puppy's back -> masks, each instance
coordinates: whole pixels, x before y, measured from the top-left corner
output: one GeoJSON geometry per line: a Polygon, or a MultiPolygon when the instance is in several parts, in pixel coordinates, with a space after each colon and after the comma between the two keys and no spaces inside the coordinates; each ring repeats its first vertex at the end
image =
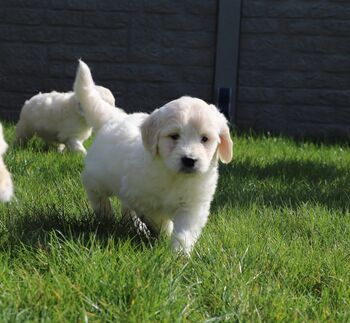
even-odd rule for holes
{"type": "Polygon", "coordinates": [[[77,103],[74,97],[74,93],[72,92],[62,93],[54,91],[47,93],[39,93],[26,101],[21,111],[20,118],[24,117],[33,119],[37,119],[43,116],[43,113],[47,117],[54,117],[56,110],[66,107],[75,106],[77,103]]]}
{"type": "Polygon", "coordinates": [[[134,113],[136,114],[127,115],[125,119],[114,122],[110,122],[100,129],[96,137],[85,158],[85,168],[82,174],[82,177],[85,187],[101,187],[109,191],[116,193],[119,189],[120,181],[129,169],[135,164],[134,169],[140,168],[140,163],[144,165],[145,159],[145,151],[143,147],[140,130],[140,126],[148,115],[144,113],[134,113]]]}

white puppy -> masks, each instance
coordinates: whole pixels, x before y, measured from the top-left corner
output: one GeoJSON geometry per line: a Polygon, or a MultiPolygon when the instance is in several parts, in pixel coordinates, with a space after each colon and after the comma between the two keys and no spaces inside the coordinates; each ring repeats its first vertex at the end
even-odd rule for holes
{"type": "MultiPolygon", "coordinates": [[[[85,168],[82,174],[82,180],[95,213],[110,216],[112,212],[109,196],[118,196],[122,203],[123,213],[143,218],[147,224],[171,237],[173,248],[189,254],[207,221],[211,204],[218,180],[218,159],[227,164],[232,158],[232,142],[226,120],[214,105],[209,105],[200,99],[189,97],[182,97],[169,103],[149,114],[139,113],[122,116],[105,125],[99,132],[85,159],[85,168]]],[[[96,110],[106,108],[106,104],[95,89],[88,66],[80,64],[74,90],[85,107],[91,103],[96,110]]]]}
{"type": "Polygon", "coordinates": [[[0,201],[4,202],[8,202],[11,198],[13,195],[13,185],[10,172],[7,169],[5,163],[4,165],[3,157],[8,147],[8,146],[4,138],[2,126],[0,123],[0,201]]]}
{"type": "Polygon", "coordinates": [[[101,102],[101,96],[103,100],[104,98],[96,85],[93,85],[93,91],[91,88],[92,76],[89,68],[83,61],[79,60],[79,64],[77,73],[75,78],[74,89],[75,94],[81,104],[81,108],[85,118],[88,124],[92,126],[96,132],[107,123],[112,121],[116,119],[120,120],[128,115],[122,110],[116,107],[107,100],[105,99],[106,102],[101,102]],[[107,102],[109,104],[104,104],[107,102]]]}
{"type": "MultiPolygon", "coordinates": [[[[40,93],[32,97],[30,100],[26,101],[21,111],[19,120],[16,127],[16,137],[15,144],[24,145],[35,133],[48,143],[54,142],[59,143],[59,151],[62,152],[66,145],[68,149],[86,154],[83,142],[91,136],[92,126],[84,115],[83,110],[78,101],[74,92],[61,93],[55,91],[48,93],[40,93]]],[[[114,97],[110,90],[101,86],[96,86],[96,89],[104,100],[114,107],[115,102],[114,97]]]]}

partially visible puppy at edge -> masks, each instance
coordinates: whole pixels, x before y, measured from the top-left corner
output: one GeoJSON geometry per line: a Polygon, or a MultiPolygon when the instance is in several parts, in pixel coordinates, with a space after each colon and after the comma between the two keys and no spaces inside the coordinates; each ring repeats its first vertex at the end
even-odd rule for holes
{"type": "MultiPolygon", "coordinates": [[[[62,153],[66,146],[70,151],[78,152],[85,155],[86,151],[83,144],[91,135],[93,126],[85,116],[81,105],[74,92],[61,93],[54,91],[48,93],[40,93],[26,101],[21,111],[19,120],[16,126],[16,134],[15,145],[23,146],[35,134],[42,138],[47,143],[59,143],[58,149],[62,153]]],[[[101,86],[95,86],[96,90],[104,101],[113,107],[115,104],[115,98],[110,90],[101,86]]]]}
{"type": "Polygon", "coordinates": [[[3,160],[3,156],[7,150],[8,146],[4,138],[3,129],[1,123],[0,125],[0,201],[2,202],[6,202],[10,201],[13,195],[13,184],[10,172],[8,170],[3,160]]]}
{"type": "MultiPolygon", "coordinates": [[[[208,104],[201,99],[189,97],[182,97],[166,104],[149,115],[145,113],[125,114],[115,115],[114,119],[101,128],[86,156],[82,179],[87,194],[95,213],[103,217],[112,217],[113,213],[109,198],[116,195],[121,200],[123,216],[136,217],[140,218],[152,228],[170,237],[173,250],[190,254],[208,219],[211,204],[218,180],[218,160],[228,164],[232,158],[232,142],[226,119],[214,105],[208,104]]],[[[100,111],[110,108],[96,90],[89,68],[85,63],[80,62],[74,86],[74,90],[85,108],[100,111]]]]}

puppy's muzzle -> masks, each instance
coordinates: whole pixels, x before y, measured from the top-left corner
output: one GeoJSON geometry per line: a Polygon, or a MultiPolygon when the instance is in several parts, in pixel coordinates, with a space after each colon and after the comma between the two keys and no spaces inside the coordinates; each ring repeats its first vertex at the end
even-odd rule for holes
{"type": "Polygon", "coordinates": [[[181,166],[181,171],[185,172],[186,173],[191,173],[195,171],[196,171],[196,165],[197,159],[190,157],[185,156],[181,158],[182,168],[181,166]]]}

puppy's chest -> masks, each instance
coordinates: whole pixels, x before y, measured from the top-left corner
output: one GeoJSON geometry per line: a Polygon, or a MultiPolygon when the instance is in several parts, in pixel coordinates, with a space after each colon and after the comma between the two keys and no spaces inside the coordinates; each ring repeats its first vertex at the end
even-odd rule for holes
{"type": "Polygon", "coordinates": [[[195,193],[193,189],[191,190],[189,186],[184,185],[180,187],[174,186],[176,187],[166,187],[160,191],[158,196],[160,197],[159,202],[159,208],[163,209],[163,211],[168,211],[172,212],[179,208],[185,208],[189,206],[195,197],[195,193]]]}
{"type": "Polygon", "coordinates": [[[197,199],[197,195],[200,193],[195,185],[174,180],[165,183],[153,182],[144,183],[144,185],[138,187],[138,189],[134,191],[129,191],[129,194],[123,194],[123,198],[126,198],[129,205],[134,209],[140,212],[146,213],[153,212],[167,214],[171,214],[180,208],[185,208],[190,206],[197,199]]]}

